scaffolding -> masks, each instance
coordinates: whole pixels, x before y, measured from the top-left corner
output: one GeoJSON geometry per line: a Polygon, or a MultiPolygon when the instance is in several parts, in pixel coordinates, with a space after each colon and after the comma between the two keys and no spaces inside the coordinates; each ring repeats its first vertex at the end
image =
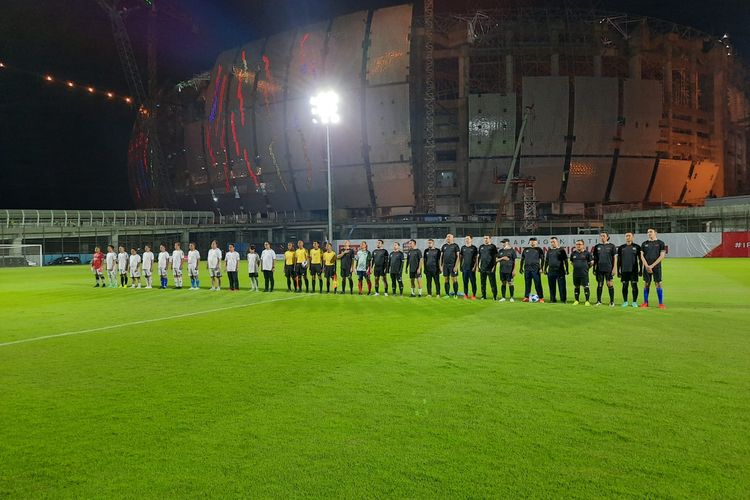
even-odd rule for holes
{"type": "MultiPolygon", "coordinates": [[[[465,134],[468,96],[474,94],[522,95],[522,78],[530,76],[586,76],[662,81],[664,90],[663,114],[659,124],[660,140],[656,154],[661,158],[713,162],[719,165],[720,176],[715,185],[714,195],[731,194],[750,187],[750,170],[747,154],[750,132],[742,120],[730,121],[725,108],[726,93],[741,94],[749,79],[744,67],[732,57],[735,53],[728,35],[716,36],[669,21],[590,8],[533,6],[516,0],[491,9],[430,11],[430,19],[415,20],[415,25],[432,26],[432,56],[425,55],[425,67],[434,69],[434,107],[431,95],[425,110],[424,124],[419,114],[413,119],[431,135],[434,131],[434,145],[425,141],[422,150],[428,182],[423,187],[425,199],[432,200],[433,194],[430,157],[436,155],[436,178],[448,170],[457,180],[455,189],[437,189],[435,204],[443,211],[453,213],[478,213],[468,192],[468,140],[465,134]]],[[[431,92],[433,75],[422,75],[426,94],[431,92]]],[[[516,124],[523,117],[522,99],[517,99],[516,124]]],[[[513,202],[522,204],[525,190],[515,190],[513,202]]],[[[534,204],[547,215],[551,207],[534,204]]]]}

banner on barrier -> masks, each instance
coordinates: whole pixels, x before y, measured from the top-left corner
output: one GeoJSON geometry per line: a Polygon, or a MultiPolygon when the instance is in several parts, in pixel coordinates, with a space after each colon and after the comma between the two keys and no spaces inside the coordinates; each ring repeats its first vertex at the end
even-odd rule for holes
{"type": "Polygon", "coordinates": [[[750,232],[724,232],[722,235],[722,243],[708,254],[707,257],[750,257],[750,232]]]}
{"type": "MultiPolygon", "coordinates": [[[[750,257],[750,233],[713,233],[659,233],[658,238],[665,242],[667,253],[671,258],[730,257],[750,257]]],[[[561,247],[565,248],[568,252],[574,248],[576,240],[583,240],[585,246],[590,250],[600,241],[597,233],[590,235],[557,235],[561,247]]],[[[517,236],[510,235],[491,238],[492,242],[500,248],[502,239],[506,238],[510,240],[510,245],[519,253],[525,247],[530,245],[529,240],[534,235],[524,236],[517,236]]],[[[409,239],[384,239],[384,247],[390,252],[393,248],[393,243],[398,243],[404,251],[407,247],[409,239]]],[[[625,243],[625,234],[610,234],[610,242],[618,246],[625,243]]],[[[539,245],[546,250],[550,245],[551,236],[536,236],[539,245]]],[[[634,242],[640,245],[648,239],[646,234],[634,234],[634,242]]],[[[427,238],[416,239],[418,249],[423,249],[427,247],[427,238]]],[[[483,242],[483,235],[473,236],[473,244],[479,247],[483,242]]],[[[376,248],[376,239],[364,239],[370,250],[376,248]]],[[[363,240],[351,240],[350,245],[356,252],[363,240]]],[[[435,246],[439,248],[445,243],[444,237],[435,238],[435,246]]],[[[453,240],[460,246],[464,244],[464,236],[456,236],[453,240]]],[[[344,245],[344,240],[336,240],[336,248],[340,250],[344,245]]]]}

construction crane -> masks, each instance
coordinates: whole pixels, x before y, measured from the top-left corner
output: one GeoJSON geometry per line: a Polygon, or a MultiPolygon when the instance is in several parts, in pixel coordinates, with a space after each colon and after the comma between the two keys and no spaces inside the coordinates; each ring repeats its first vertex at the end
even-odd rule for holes
{"type": "Polygon", "coordinates": [[[145,4],[149,7],[148,46],[149,91],[147,95],[122,14],[130,11],[120,11],[120,0],[97,0],[98,4],[109,17],[117,50],[129,88],[136,104],[142,112],[144,127],[148,136],[152,168],[158,188],[159,198],[161,205],[167,208],[173,208],[177,206],[174,189],[167,168],[158,134],[156,117],[157,79],[156,70],[157,38],[156,33],[157,10],[156,0],[150,0],[145,4]]]}

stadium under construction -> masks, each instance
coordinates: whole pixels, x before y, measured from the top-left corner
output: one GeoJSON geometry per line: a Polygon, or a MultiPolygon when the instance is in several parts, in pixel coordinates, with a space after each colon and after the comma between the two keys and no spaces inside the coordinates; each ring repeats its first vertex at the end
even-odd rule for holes
{"type": "Polygon", "coordinates": [[[311,121],[309,97],[320,88],[333,88],[341,95],[341,123],[330,128],[334,216],[337,222],[455,216],[496,221],[499,228],[511,220],[532,232],[540,221],[577,219],[602,220],[605,213],[660,207],[699,205],[708,197],[742,194],[749,191],[747,74],[726,35],[712,35],[666,21],[587,9],[554,9],[529,6],[529,2],[511,2],[503,8],[458,13],[434,8],[430,1],[357,12],[272,35],[223,52],[211,70],[163,91],[159,101],[141,108],[128,152],[132,193],[139,208],[164,207],[248,215],[250,220],[263,221],[293,213],[296,220],[321,220],[327,213],[325,128],[311,121]],[[162,147],[153,148],[155,132],[162,147]]]}

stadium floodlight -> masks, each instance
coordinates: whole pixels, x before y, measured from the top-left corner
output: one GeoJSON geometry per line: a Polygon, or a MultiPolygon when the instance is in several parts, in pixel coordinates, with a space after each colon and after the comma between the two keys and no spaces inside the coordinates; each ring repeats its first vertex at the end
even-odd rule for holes
{"type": "Polygon", "coordinates": [[[328,238],[331,243],[333,239],[332,208],[331,154],[330,139],[330,125],[340,123],[340,118],[338,111],[339,97],[337,93],[332,90],[325,90],[310,98],[311,112],[313,116],[313,123],[320,123],[324,125],[326,130],[327,164],[328,209],[328,238]]]}
{"type": "Polygon", "coordinates": [[[311,111],[314,123],[321,123],[326,125],[339,123],[340,119],[338,112],[338,108],[339,96],[331,90],[321,92],[310,98],[311,111]]]}

